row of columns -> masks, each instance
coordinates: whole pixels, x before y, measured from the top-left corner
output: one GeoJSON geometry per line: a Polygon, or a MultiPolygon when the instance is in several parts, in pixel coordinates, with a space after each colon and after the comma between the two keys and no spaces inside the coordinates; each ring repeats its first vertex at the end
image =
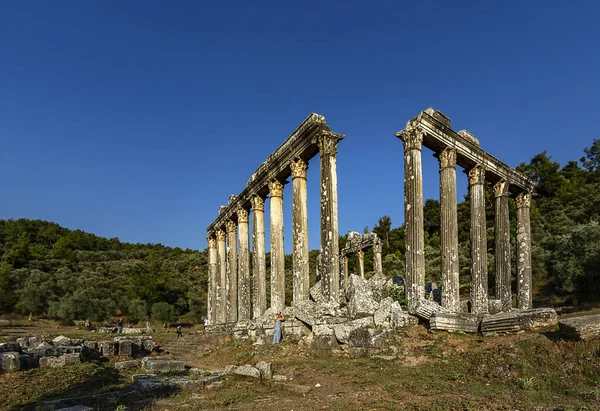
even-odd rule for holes
{"type": "MultiPolygon", "coordinates": [[[[382,243],[373,243],[373,250],[374,254],[373,269],[374,275],[383,275],[382,262],[382,243]]],[[[363,278],[365,277],[364,258],[364,250],[360,250],[356,253],[358,257],[358,275],[363,278]]],[[[349,259],[347,255],[341,257],[342,270],[343,276],[342,278],[344,282],[348,279],[349,274],[348,263],[349,259]]]]}
{"type": "MultiPolygon", "coordinates": [[[[400,134],[404,147],[404,171],[406,250],[406,295],[410,309],[414,309],[424,295],[425,266],[424,251],[423,194],[421,152],[424,132],[415,127],[400,134]]],[[[460,311],[457,204],[456,183],[456,150],[449,146],[438,155],[440,171],[441,237],[442,306],[454,311],[460,311]]],[[[471,273],[471,313],[483,314],[488,312],[487,236],[485,208],[485,168],[480,163],[468,170],[470,206],[471,273]]],[[[496,298],[501,301],[503,310],[508,311],[512,308],[511,283],[511,265],[509,204],[509,185],[503,180],[494,185],[496,298]]],[[[520,193],[517,197],[517,308],[528,309],[532,308],[531,278],[530,193],[520,193]]]]}
{"type": "MultiPolygon", "coordinates": [[[[208,237],[209,251],[209,282],[208,311],[209,323],[214,324],[242,321],[261,317],[267,308],[266,289],[266,280],[264,198],[256,193],[250,200],[251,210],[241,209],[237,211],[237,223],[230,219],[226,224],[226,234],[220,227],[215,234],[208,237]],[[253,220],[252,245],[252,276],[250,276],[249,211],[251,211],[253,220]]],[[[337,145],[341,137],[334,133],[322,130],[317,139],[321,162],[320,184],[321,188],[320,204],[321,218],[321,264],[318,271],[322,273],[323,295],[331,299],[337,299],[339,284],[339,265],[337,183],[336,163],[337,145]]],[[[309,261],[307,195],[307,162],[296,157],[290,164],[292,183],[293,298],[295,302],[309,299],[309,261]]],[[[285,264],[283,210],[283,196],[284,184],[275,178],[268,183],[270,206],[271,265],[270,306],[276,313],[285,307],[285,264]]]]}

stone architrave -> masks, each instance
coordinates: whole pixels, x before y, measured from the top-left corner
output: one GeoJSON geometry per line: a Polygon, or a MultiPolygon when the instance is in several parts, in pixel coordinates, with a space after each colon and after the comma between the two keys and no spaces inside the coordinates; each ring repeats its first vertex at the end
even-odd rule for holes
{"type": "Polygon", "coordinates": [[[336,159],[338,142],[344,137],[330,131],[322,130],[317,139],[320,156],[320,197],[321,259],[320,275],[322,276],[323,294],[327,299],[337,301],[339,297],[339,242],[337,178],[336,159]]]}
{"type": "Polygon", "coordinates": [[[363,250],[359,250],[357,253],[359,265],[358,268],[358,274],[361,278],[365,278],[364,265],[364,252],[363,250]]]}
{"type": "Polygon", "coordinates": [[[227,322],[237,322],[237,256],[236,250],[237,236],[236,223],[230,219],[226,224],[227,236],[227,252],[228,256],[227,261],[226,293],[227,295],[226,314],[227,322]]]}
{"type": "Polygon", "coordinates": [[[253,276],[253,319],[261,318],[267,308],[266,303],[266,272],[265,249],[264,211],[264,199],[258,195],[254,195],[251,199],[253,222],[253,234],[252,238],[253,248],[253,264],[252,268],[253,276]]]}
{"type": "Polygon", "coordinates": [[[495,244],[495,259],[496,285],[496,299],[500,300],[503,312],[510,311],[512,307],[511,284],[511,266],[510,233],[509,198],[509,185],[504,181],[499,181],[494,186],[494,204],[495,218],[494,222],[495,244]]]}
{"type": "Polygon", "coordinates": [[[240,209],[237,211],[238,223],[238,242],[239,246],[238,257],[238,321],[250,319],[251,309],[250,259],[249,244],[249,217],[247,209],[240,209]]]}
{"type": "Polygon", "coordinates": [[[440,174],[441,231],[441,255],[442,287],[441,304],[443,307],[456,312],[460,311],[459,278],[459,261],[458,238],[457,207],[456,180],[456,151],[452,148],[446,148],[439,154],[440,174]]]}
{"type": "Polygon", "coordinates": [[[292,198],[292,232],[293,254],[293,302],[300,302],[309,298],[309,258],[308,235],[307,187],[306,175],[308,164],[301,159],[294,159],[290,165],[292,176],[293,191],[292,198]]]}
{"type": "Polygon", "coordinates": [[[516,197],[517,219],[517,308],[527,310],[532,308],[532,290],[531,247],[530,212],[531,193],[521,193],[516,197]]]}
{"type": "Polygon", "coordinates": [[[212,235],[207,238],[209,247],[209,268],[208,303],[207,314],[209,322],[212,325],[216,323],[217,313],[217,297],[218,299],[217,283],[218,273],[217,275],[218,265],[217,242],[215,237],[212,235]]]}
{"type": "Polygon", "coordinates": [[[413,312],[417,307],[419,300],[424,298],[425,291],[424,227],[423,204],[423,191],[421,151],[424,134],[422,130],[409,124],[406,129],[396,134],[402,141],[404,148],[404,185],[405,207],[405,232],[406,252],[405,256],[406,288],[406,295],[409,312],[413,312]]]}
{"type": "Polygon", "coordinates": [[[474,314],[487,314],[489,309],[488,300],[487,249],[487,240],[484,185],[485,179],[485,170],[481,165],[477,165],[469,171],[468,177],[471,213],[470,212],[471,258],[471,285],[470,283],[471,311],[474,314]]]}
{"type": "Polygon", "coordinates": [[[216,322],[223,325],[227,320],[227,312],[226,307],[227,303],[226,286],[227,279],[226,281],[227,272],[226,267],[227,263],[226,250],[226,234],[220,227],[216,232],[218,257],[217,291],[217,309],[216,322]]]}
{"type": "Polygon", "coordinates": [[[378,242],[373,244],[374,260],[374,274],[375,276],[379,275],[383,275],[382,260],[382,243],[378,242]]]}
{"type": "Polygon", "coordinates": [[[270,217],[271,227],[270,231],[271,239],[271,308],[276,313],[282,311],[285,306],[285,267],[283,217],[283,191],[284,187],[282,183],[276,180],[272,180],[269,184],[270,202],[270,217]]]}

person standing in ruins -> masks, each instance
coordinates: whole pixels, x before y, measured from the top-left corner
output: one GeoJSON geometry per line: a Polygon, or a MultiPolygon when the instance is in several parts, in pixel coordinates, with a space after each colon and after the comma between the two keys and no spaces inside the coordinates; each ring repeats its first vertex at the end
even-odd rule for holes
{"type": "Polygon", "coordinates": [[[272,344],[278,344],[281,340],[282,336],[282,332],[281,323],[286,320],[280,311],[279,313],[275,315],[274,320],[275,321],[274,328],[274,332],[272,344]]]}
{"type": "Polygon", "coordinates": [[[119,334],[123,332],[123,319],[124,318],[120,317],[117,324],[118,332],[119,334]]]}

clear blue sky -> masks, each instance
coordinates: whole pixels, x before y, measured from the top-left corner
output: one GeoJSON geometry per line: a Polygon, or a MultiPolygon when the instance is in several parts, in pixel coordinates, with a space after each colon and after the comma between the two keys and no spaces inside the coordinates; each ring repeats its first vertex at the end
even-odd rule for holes
{"type": "MultiPolygon", "coordinates": [[[[411,118],[431,105],[450,117],[456,130],[466,128],[478,137],[483,148],[513,167],[545,149],[558,162],[581,158],[584,148],[600,137],[597,124],[600,108],[600,3],[571,1],[426,2],[376,1],[271,2],[41,1],[0,1],[0,168],[1,178],[0,218],[48,219],[64,226],[132,242],[148,242],[199,249],[206,247],[205,230],[230,195],[241,191],[250,175],[311,111],[324,115],[334,131],[348,135],[338,149],[340,233],[372,227],[381,215],[391,215],[394,227],[403,222],[403,144],[393,136],[411,118]]],[[[308,169],[310,249],[319,248],[319,162],[316,156],[308,169]]],[[[439,177],[436,160],[424,149],[425,197],[437,197],[439,177]]],[[[291,251],[291,189],[284,193],[287,253],[291,251]]],[[[459,179],[461,195],[466,191],[466,178],[459,179]]]]}

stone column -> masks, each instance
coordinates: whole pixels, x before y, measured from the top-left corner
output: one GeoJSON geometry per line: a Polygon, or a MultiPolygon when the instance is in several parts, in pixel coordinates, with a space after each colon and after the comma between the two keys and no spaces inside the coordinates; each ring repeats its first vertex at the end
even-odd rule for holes
{"type": "Polygon", "coordinates": [[[327,299],[338,301],[339,291],[339,241],[338,218],[338,204],[336,158],[338,142],[344,137],[329,131],[321,131],[317,140],[320,156],[320,197],[321,261],[320,274],[322,278],[323,295],[327,299]]]}
{"type": "Polygon", "coordinates": [[[341,259],[342,267],[343,279],[345,285],[347,281],[349,273],[348,272],[348,256],[343,256],[341,259]]]}
{"type": "Polygon", "coordinates": [[[253,305],[253,318],[257,319],[261,317],[267,309],[266,304],[266,272],[265,249],[264,211],[264,199],[258,195],[254,195],[251,199],[253,220],[253,235],[252,239],[253,247],[253,305]]]}
{"type": "Polygon", "coordinates": [[[517,307],[524,310],[532,308],[532,280],[531,257],[531,241],[530,214],[531,193],[521,193],[516,197],[517,219],[517,307]]]}
{"type": "Polygon", "coordinates": [[[293,302],[300,302],[309,298],[309,257],[308,234],[307,190],[306,179],[307,163],[300,159],[295,159],[290,165],[292,176],[293,185],[292,206],[292,215],[293,269],[293,302]]]}
{"type": "Polygon", "coordinates": [[[487,240],[484,185],[485,171],[482,166],[477,165],[469,171],[470,216],[471,256],[471,282],[470,287],[471,307],[471,312],[475,314],[485,314],[489,312],[488,301],[487,255],[487,240]]]}
{"type": "Polygon", "coordinates": [[[217,241],[213,234],[207,238],[209,248],[208,263],[209,261],[208,274],[208,302],[207,315],[210,326],[216,323],[217,316],[218,292],[218,286],[217,282],[218,276],[217,272],[218,268],[218,260],[217,241]]]}
{"type": "Polygon", "coordinates": [[[376,243],[373,245],[374,259],[374,275],[383,275],[382,262],[382,243],[376,243]]]}
{"type": "Polygon", "coordinates": [[[494,202],[495,218],[494,222],[495,244],[495,259],[496,285],[496,298],[501,301],[503,311],[507,312],[511,310],[512,306],[511,285],[511,267],[510,234],[509,201],[508,192],[509,184],[504,181],[500,181],[494,185],[494,202]]]}
{"type": "Polygon", "coordinates": [[[283,184],[277,180],[273,180],[269,183],[270,201],[270,219],[271,225],[270,229],[271,243],[271,307],[275,313],[283,310],[285,306],[285,266],[284,243],[283,218],[283,184]]]}
{"type": "Polygon", "coordinates": [[[364,252],[363,250],[359,250],[357,253],[358,259],[358,275],[363,278],[364,278],[364,252]]]}
{"type": "Polygon", "coordinates": [[[425,292],[424,288],[425,280],[424,237],[423,195],[421,149],[423,138],[423,132],[418,128],[409,127],[395,135],[402,139],[404,147],[404,171],[405,237],[406,250],[405,257],[405,269],[406,295],[409,311],[414,312],[420,300],[424,298],[425,292]]]}
{"type": "Polygon", "coordinates": [[[250,263],[249,240],[248,211],[244,209],[237,210],[238,224],[238,243],[239,247],[238,256],[238,321],[246,320],[250,319],[251,306],[250,263]]]}
{"type": "Polygon", "coordinates": [[[237,322],[237,273],[236,238],[236,223],[230,219],[226,224],[227,236],[227,253],[228,253],[226,274],[227,272],[226,285],[227,302],[226,305],[226,314],[227,322],[237,322]]]}
{"type": "Polygon", "coordinates": [[[227,321],[226,306],[227,296],[226,292],[227,272],[226,265],[227,267],[226,246],[226,234],[220,227],[216,232],[217,243],[218,261],[217,288],[217,306],[216,323],[222,324],[227,321]]]}
{"type": "Polygon", "coordinates": [[[441,254],[442,288],[441,302],[443,307],[456,312],[460,311],[459,278],[459,255],[458,234],[457,211],[456,174],[456,150],[451,148],[447,148],[439,154],[440,174],[440,192],[441,214],[441,254]]]}

